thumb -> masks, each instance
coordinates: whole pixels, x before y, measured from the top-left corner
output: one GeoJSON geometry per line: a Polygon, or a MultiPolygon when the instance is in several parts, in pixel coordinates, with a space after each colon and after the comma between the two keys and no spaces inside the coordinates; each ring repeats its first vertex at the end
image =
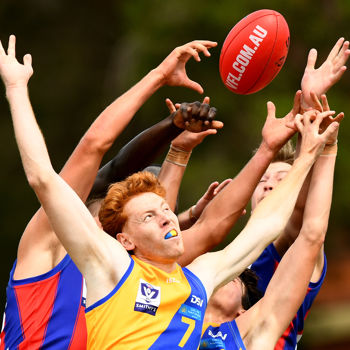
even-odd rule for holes
{"type": "Polygon", "coordinates": [[[23,58],[24,65],[27,66],[31,67],[32,63],[32,56],[30,54],[26,54],[23,58]]]}
{"type": "Polygon", "coordinates": [[[207,129],[207,130],[196,133],[195,132],[195,136],[197,136],[197,140],[200,142],[202,142],[204,139],[205,138],[210,135],[214,135],[217,134],[217,131],[218,130],[210,128],[212,129],[207,129]]]}
{"type": "Polygon", "coordinates": [[[344,116],[345,116],[343,112],[339,113],[334,119],[334,122],[336,122],[340,123],[344,118],[344,116]]]}
{"type": "Polygon", "coordinates": [[[285,126],[288,128],[293,130],[296,131],[297,129],[296,125],[295,120],[287,122],[286,122],[285,126]]]}
{"type": "Polygon", "coordinates": [[[327,142],[330,137],[337,131],[339,127],[339,123],[337,122],[332,122],[327,128],[323,134],[324,137],[326,142],[327,142]]]}
{"type": "Polygon", "coordinates": [[[203,100],[203,102],[201,103],[206,104],[210,104],[210,97],[206,96],[203,100]]]}
{"type": "Polygon", "coordinates": [[[295,95],[294,98],[292,112],[295,116],[298,112],[299,113],[301,105],[301,99],[302,91],[300,90],[298,90],[295,95]]]}
{"type": "Polygon", "coordinates": [[[186,88],[187,87],[196,91],[201,94],[204,92],[204,91],[201,85],[196,82],[189,79],[183,84],[186,88]]]}
{"type": "Polygon", "coordinates": [[[267,101],[267,118],[275,118],[276,108],[273,102],[269,101],[268,103],[267,101]]]}
{"type": "Polygon", "coordinates": [[[304,70],[310,70],[314,69],[317,58],[317,50],[313,48],[313,49],[310,50],[309,53],[307,61],[306,69],[304,70]]]}
{"type": "Polygon", "coordinates": [[[165,102],[171,114],[172,113],[176,111],[176,109],[172,101],[168,98],[166,98],[165,102]]]}
{"type": "Polygon", "coordinates": [[[223,128],[224,125],[223,122],[217,120],[213,120],[211,123],[211,124],[210,128],[215,129],[219,129],[223,128]]]}

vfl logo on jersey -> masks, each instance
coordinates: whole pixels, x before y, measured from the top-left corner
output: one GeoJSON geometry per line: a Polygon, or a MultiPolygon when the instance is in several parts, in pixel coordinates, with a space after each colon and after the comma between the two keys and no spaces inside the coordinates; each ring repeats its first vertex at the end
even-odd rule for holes
{"type": "Polygon", "coordinates": [[[140,282],[135,304],[134,311],[137,311],[149,314],[154,316],[160,304],[160,287],[155,286],[141,279],[140,278],[140,282]]]}

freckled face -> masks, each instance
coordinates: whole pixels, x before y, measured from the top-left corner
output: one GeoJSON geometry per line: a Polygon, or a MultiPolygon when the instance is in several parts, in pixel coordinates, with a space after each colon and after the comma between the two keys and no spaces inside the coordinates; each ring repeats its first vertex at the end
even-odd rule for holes
{"type": "Polygon", "coordinates": [[[177,217],[168,206],[165,199],[152,192],[147,192],[136,196],[129,200],[123,209],[127,217],[126,223],[123,228],[123,232],[127,234],[135,245],[134,252],[137,257],[144,257],[151,260],[161,262],[172,262],[177,260],[183,253],[184,249],[181,234],[177,217]],[[171,230],[172,234],[168,234],[171,230]]]}
{"type": "Polygon", "coordinates": [[[261,179],[252,196],[251,204],[252,206],[252,210],[254,210],[258,203],[268,195],[276,186],[287,174],[292,167],[290,164],[283,162],[276,162],[270,164],[270,165],[261,179]]]}

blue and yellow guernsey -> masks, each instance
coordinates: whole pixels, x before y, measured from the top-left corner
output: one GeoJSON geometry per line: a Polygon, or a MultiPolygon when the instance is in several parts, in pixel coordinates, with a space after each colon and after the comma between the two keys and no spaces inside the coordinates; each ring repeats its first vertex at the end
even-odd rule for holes
{"type": "Polygon", "coordinates": [[[238,329],[236,322],[234,321],[227,322],[220,324],[214,324],[208,323],[204,324],[202,337],[199,350],[247,350],[244,344],[238,329]]]}
{"type": "Polygon", "coordinates": [[[132,256],[129,268],[112,292],[102,299],[86,309],[86,316],[88,332],[88,349],[100,350],[109,349],[131,350],[136,349],[197,349],[199,345],[207,301],[206,292],[200,280],[190,271],[177,265],[173,272],[169,273],[142,261],[132,256]]]}

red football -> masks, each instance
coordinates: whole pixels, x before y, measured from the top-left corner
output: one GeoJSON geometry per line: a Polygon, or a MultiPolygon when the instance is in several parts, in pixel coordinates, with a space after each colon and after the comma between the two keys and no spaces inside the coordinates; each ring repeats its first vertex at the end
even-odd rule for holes
{"type": "Polygon", "coordinates": [[[225,39],[221,52],[219,69],[222,80],[227,88],[238,94],[250,94],[259,91],[271,82],[281,69],[285,61],[288,52],[290,37],[288,25],[283,16],[276,11],[264,9],[252,13],[244,18],[234,26],[225,39]]]}

